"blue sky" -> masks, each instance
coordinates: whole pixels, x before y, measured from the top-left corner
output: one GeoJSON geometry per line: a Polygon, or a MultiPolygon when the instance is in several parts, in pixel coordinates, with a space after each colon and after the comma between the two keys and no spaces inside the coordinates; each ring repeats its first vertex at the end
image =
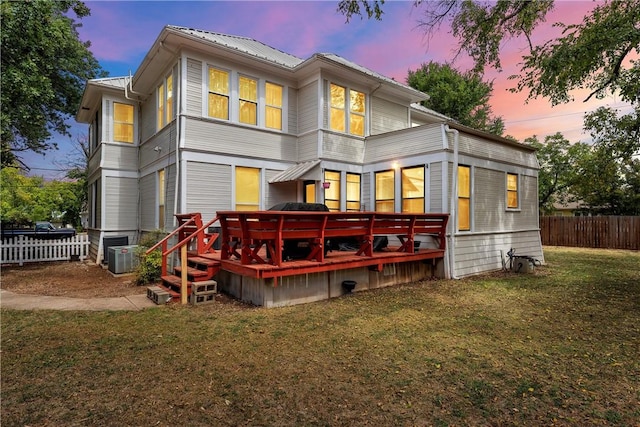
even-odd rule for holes
{"type": "MultiPolygon", "coordinates": [[[[386,1],[382,21],[354,19],[349,23],[336,11],[338,0],[313,1],[85,1],[92,15],[81,20],[80,36],[83,41],[90,41],[93,54],[111,77],[134,73],[164,25],[176,25],[252,38],[304,59],[318,52],[335,53],[382,74],[404,82],[408,72],[429,61],[453,62],[456,43],[445,27],[429,39],[418,25],[421,16],[420,9],[413,7],[413,1],[386,1]]],[[[584,96],[577,92],[575,102],[552,108],[546,99],[538,99],[525,104],[526,94],[514,94],[507,91],[515,83],[506,78],[516,72],[525,44],[523,40],[512,40],[504,43],[502,60],[504,70],[500,73],[489,71],[484,79],[494,81],[494,95],[491,101],[494,114],[504,118],[507,133],[521,140],[536,134],[541,140],[546,135],[561,131],[570,141],[587,140],[589,136],[582,134],[582,115],[602,105],[621,106],[619,100],[612,97],[583,103],[584,96]]],[[[25,154],[24,159],[34,174],[60,179],[65,175],[57,171],[67,158],[78,135],[87,133],[87,126],[71,119],[72,137],[56,137],[60,149],[43,155],[25,154]]],[[[533,41],[543,41],[558,34],[551,24],[555,22],[578,23],[597,3],[590,1],[558,1],[546,24],[536,31],[533,41]]],[[[462,71],[471,67],[467,57],[459,57],[453,65],[462,71]]]]}

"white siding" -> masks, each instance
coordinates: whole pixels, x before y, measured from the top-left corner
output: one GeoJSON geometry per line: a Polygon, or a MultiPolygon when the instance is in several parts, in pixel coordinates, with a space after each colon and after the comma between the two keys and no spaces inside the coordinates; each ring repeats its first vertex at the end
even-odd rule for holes
{"type": "Polygon", "coordinates": [[[138,167],[138,147],[133,145],[115,144],[106,143],[102,145],[102,149],[104,152],[103,167],[105,168],[123,170],[136,171],[138,167]]]}
{"type": "Polygon", "coordinates": [[[143,169],[150,165],[150,164],[159,160],[163,160],[166,165],[167,162],[166,157],[175,152],[176,141],[175,140],[176,125],[175,121],[170,125],[165,127],[157,134],[140,146],[139,152],[140,160],[140,168],[143,169]],[[155,151],[157,146],[160,151],[155,151]]]}
{"type": "Polygon", "coordinates": [[[371,187],[371,173],[367,172],[362,174],[361,181],[361,185],[362,195],[361,204],[364,204],[363,209],[366,211],[375,211],[375,206],[371,203],[372,198],[371,187]]]}
{"type": "Polygon", "coordinates": [[[110,177],[105,177],[106,191],[105,197],[106,215],[106,220],[105,229],[110,231],[127,230],[137,230],[138,224],[138,180],[134,178],[110,177]]]}
{"type": "Polygon", "coordinates": [[[203,94],[203,77],[202,62],[194,59],[188,58],[187,61],[187,70],[186,77],[187,75],[186,90],[186,112],[191,115],[198,116],[202,116],[203,94]]]}
{"type": "Polygon", "coordinates": [[[364,159],[365,145],[365,140],[358,138],[350,137],[346,135],[323,132],[323,148],[321,156],[325,159],[355,163],[362,163],[364,159]]]}
{"type": "Polygon", "coordinates": [[[201,212],[203,220],[206,222],[214,218],[218,210],[233,210],[231,188],[232,177],[231,173],[232,169],[230,165],[213,164],[197,162],[187,162],[186,175],[187,180],[186,191],[186,212],[201,212]]]}
{"type": "Polygon", "coordinates": [[[104,107],[103,114],[103,119],[102,124],[103,122],[104,141],[112,141],[111,129],[110,122],[111,124],[113,119],[112,116],[112,102],[103,102],[104,107]]]}
{"type": "Polygon", "coordinates": [[[441,127],[438,125],[433,125],[397,131],[384,135],[380,135],[367,138],[366,145],[366,149],[364,161],[367,163],[396,159],[408,156],[438,151],[442,151],[442,138],[441,127]]]}
{"type": "Polygon", "coordinates": [[[250,128],[242,126],[206,120],[199,120],[187,119],[185,125],[185,134],[186,148],[224,154],[279,160],[297,161],[296,137],[290,135],[250,128]]]}
{"type": "Polygon", "coordinates": [[[141,119],[138,127],[140,134],[140,142],[143,142],[152,137],[156,132],[156,94],[155,90],[140,107],[140,113],[141,119]]]}
{"type": "Polygon", "coordinates": [[[102,201],[103,197],[102,196],[102,178],[98,178],[96,182],[96,198],[95,205],[96,209],[95,220],[95,227],[101,229],[102,229],[102,201]]]}
{"type": "Polygon", "coordinates": [[[165,176],[166,184],[167,184],[165,202],[165,229],[169,230],[173,229],[174,219],[175,194],[176,174],[176,170],[175,165],[171,165],[166,168],[165,176]]]}
{"type": "Polygon", "coordinates": [[[318,136],[316,132],[313,132],[302,137],[298,138],[298,161],[302,162],[306,161],[318,159],[318,136]]]}
{"type": "Polygon", "coordinates": [[[543,262],[544,260],[538,231],[525,231],[525,232],[478,234],[455,237],[455,276],[462,277],[479,273],[498,270],[502,268],[502,257],[506,258],[507,252],[512,248],[516,249],[516,254],[532,256],[543,262]]]}
{"type": "Polygon", "coordinates": [[[474,231],[479,232],[484,232],[500,230],[512,229],[513,224],[507,224],[506,202],[505,172],[473,167],[473,177],[474,195],[472,203],[474,222],[474,231]]]}
{"type": "Polygon", "coordinates": [[[297,183],[294,181],[271,184],[269,184],[269,180],[282,171],[266,169],[264,175],[264,181],[262,185],[265,190],[264,201],[264,209],[268,209],[272,206],[279,203],[294,201],[297,201],[297,183]]]}
{"type": "Polygon", "coordinates": [[[156,173],[152,173],[145,176],[140,179],[140,226],[141,230],[153,230],[157,228],[156,221],[156,173]]]}
{"type": "Polygon", "coordinates": [[[370,121],[370,125],[371,135],[376,135],[386,132],[404,129],[410,127],[408,121],[408,106],[402,105],[383,99],[376,97],[371,97],[370,108],[371,108],[370,121]]]}
{"type": "Polygon", "coordinates": [[[471,135],[465,134],[461,132],[459,136],[459,150],[460,154],[468,154],[481,159],[488,159],[515,165],[520,165],[538,169],[535,153],[519,149],[509,145],[484,139],[471,135]]]}
{"type": "Polygon", "coordinates": [[[428,195],[430,203],[430,213],[439,213],[443,211],[442,206],[443,199],[442,188],[442,162],[430,163],[428,170],[429,176],[429,193],[428,195]]]}
{"type": "Polygon", "coordinates": [[[101,144],[97,146],[101,149],[97,149],[93,151],[93,155],[90,157],[88,167],[88,175],[91,176],[100,166],[101,161],[102,157],[102,144],[101,144]]]}
{"type": "Polygon", "coordinates": [[[288,95],[288,133],[294,135],[298,135],[298,91],[290,87],[287,89],[288,95]]]}
{"type": "Polygon", "coordinates": [[[298,130],[300,134],[303,134],[310,131],[318,129],[318,117],[319,113],[318,106],[319,101],[318,98],[318,81],[299,89],[298,94],[298,130]]]}
{"type": "Polygon", "coordinates": [[[519,188],[520,207],[516,210],[506,210],[506,172],[474,167],[474,185],[473,212],[475,226],[473,232],[487,232],[511,230],[518,231],[518,230],[538,228],[537,205],[537,178],[520,175],[519,188]]]}
{"type": "Polygon", "coordinates": [[[520,175],[520,193],[521,213],[520,226],[528,228],[539,228],[538,207],[538,181],[536,177],[520,175]]]}

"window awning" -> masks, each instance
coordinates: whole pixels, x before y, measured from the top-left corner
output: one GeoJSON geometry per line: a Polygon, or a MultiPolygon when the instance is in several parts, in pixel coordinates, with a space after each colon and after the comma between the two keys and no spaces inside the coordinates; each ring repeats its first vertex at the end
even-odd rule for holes
{"type": "Polygon", "coordinates": [[[295,181],[301,179],[320,180],[321,176],[317,167],[322,161],[318,160],[306,162],[297,164],[281,172],[269,180],[269,184],[275,183],[295,181]]]}

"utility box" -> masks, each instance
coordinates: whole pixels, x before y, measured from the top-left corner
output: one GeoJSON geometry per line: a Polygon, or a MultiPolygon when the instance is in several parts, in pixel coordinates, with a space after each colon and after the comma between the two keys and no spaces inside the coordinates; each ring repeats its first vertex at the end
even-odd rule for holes
{"type": "Polygon", "coordinates": [[[514,272],[521,273],[534,273],[534,268],[533,261],[526,257],[521,257],[515,256],[513,262],[512,268],[514,272]]]}
{"type": "Polygon", "coordinates": [[[112,274],[120,274],[132,272],[138,265],[138,258],[136,254],[137,245],[130,245],[128,246],[114,246],[109,248],[108,269],[112,274]]]}

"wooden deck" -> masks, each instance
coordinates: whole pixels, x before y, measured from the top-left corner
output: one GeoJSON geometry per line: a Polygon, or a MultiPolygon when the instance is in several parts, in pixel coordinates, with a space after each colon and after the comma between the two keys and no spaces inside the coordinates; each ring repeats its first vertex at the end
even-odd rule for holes
{"type": "Polygon", "coordinates": [[[271,307],[316,301],[333,297],[345,292],[340,285],[349,282],[356,284],[356,291],[394,285],[434,275],[445,254],[447,214],[408,214],[371,212],[219,211],[217,217],[205,224],[198,213],[176,215],[181,225],[147,252],[162,247],[162,282],[174,301],[179,299],[184,305],[195,286],[215,279],[220,289],[244,301],[263,306],[271,307]],[[180,250],[181,266],[175,266],[169,272],[168,255],[180,250]],[[174,247],[168,248],[168,240],[175,236],[179,241],[174,247]],[[209,230],[218,220],[221,230],[209,230]],[[215,251],[214,244],[220,238],[220,249],[215,251]]]}
{"type": "Polygon", "coordinates": [[[222,268],[239,274],[262,278],[283,276],[358,267],[374,267],[381,270],[383,264],[440,258],[444,257],[446,227],[448,220],[448,214],[411,214],[368,212],[312,212],[266,211],[249,212],[233,211],[218,211],[221,228],[221,254],[222,268]],[[327,248],[331,239],[350,239],[356,242],[356,252],[350,255],[330,256],[327,248]],[[290,242],[304,242],[308,249],[304,262],[287,261],[284,252],[290,242]],[[399,247],[381,252],[374,252],[375,236],[396,236],[400,243],[399,247]],[[420,235],[428,236],[436,242],[437,249],[415,253],[414,243],[420,235]]]}
{"type": "MultiPolygon", "coordinates": [[[[374,271],[382,271],[385,264],[400,263],[415,261],[431,262],[434,266],[436,261],[444,257],[444,249],[421,249],[411,253],[398,251],[399,247],[388,247],[381,251],[373,252],[371,256],[364,257],[355,251],[329,251],[322,261],[304,259],[284,261],[280,266],[266,263],[255,263],[243,264],[240,258],[222,259],[222,252],[216,252],[199,256],[221,262],[221,269],[237,274],[258,279],[276,278],[311,273],[366,267],[374,271]]],[[[261,258],[266,258],[266,252],[263,247],[258,253],[261,258]]]]}

